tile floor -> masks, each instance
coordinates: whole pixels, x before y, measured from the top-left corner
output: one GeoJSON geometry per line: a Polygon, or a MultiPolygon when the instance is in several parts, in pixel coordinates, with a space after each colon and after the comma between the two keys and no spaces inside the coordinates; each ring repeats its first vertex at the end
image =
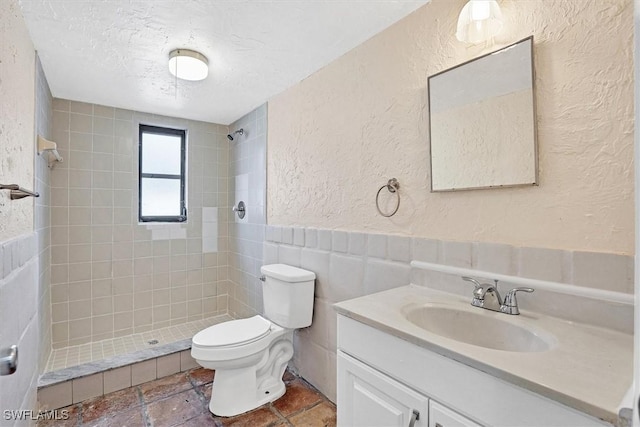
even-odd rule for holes
{"type": "Polygon", "coordinates": [[[142,333],[138,333],[122,337],[115,338],[73,346],[65,347],[53,350],[49,358],[45,372],[49,372],[115,356],[149,348],[159,345],[178,341],[188,338],[192,338],[195,333],[212,325],[233,319],[226,314],[158,329],[142,333]],[[154,344],[148,344],[153,340],[158,342],[154,344]]]}
{"type": "Polygon", "coordinates": [[[69,411],[69,419],[62,421],[40,421],[37,427],[87,427],[168,427],[172,426],[197,427],[213,426],[218,427],[283,427],[288,426],[327,427],[336,425],[336,407],[305,381],[286,371],[284,379],[287,387],[287,393],[276,401],[245,414],[229,418],[215,417],[208,409],[214,372],[201,367],[99,397],[61,409],[69,411]]]}

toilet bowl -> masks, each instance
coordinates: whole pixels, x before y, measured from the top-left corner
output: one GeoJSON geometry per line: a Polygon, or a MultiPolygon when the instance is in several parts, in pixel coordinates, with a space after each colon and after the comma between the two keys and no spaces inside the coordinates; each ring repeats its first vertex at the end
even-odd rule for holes
{"type": "Polygon", "coordinates": [[[314,273],[282,264],[266,265],[261,268],[264,282],[263,296],[265,309],[265,317],[258,315],[244,319],[234,320],[214,325],[199,332],[192,339],[191,356],[203,367],[215,370],[212,395],[209,407],[212,413],[221,416],[234,416],[248,411],[279,398],[285,393],[285,386],[282,378],[288,362],[293,356],[292,338],[294,329],[309,326],[312,320],[314,273]]]}

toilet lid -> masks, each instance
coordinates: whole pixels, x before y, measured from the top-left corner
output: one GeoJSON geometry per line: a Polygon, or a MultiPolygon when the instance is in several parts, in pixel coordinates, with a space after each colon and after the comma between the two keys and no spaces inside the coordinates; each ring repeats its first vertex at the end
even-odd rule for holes
{"type": "Polygon", "coordinates": [[[203,347],[213,347],[237,345],[256,340],[268,334],[271,324],[270,322],[258,315],[250,318],[234,320],[225,322],[211,326],[197,333],[192,340],[195,345],[203,347]]]}

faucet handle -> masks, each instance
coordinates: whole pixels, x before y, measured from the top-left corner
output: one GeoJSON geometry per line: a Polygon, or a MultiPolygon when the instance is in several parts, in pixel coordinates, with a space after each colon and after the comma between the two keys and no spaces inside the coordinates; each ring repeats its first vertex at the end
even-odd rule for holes
{"type": "Polygon", "coordinates": [[[506,294],[501,310],[503,313],[515,315],[519,315],[519,309],[517,300],[516,295],[517,292],[524,292],[531,293],[535,290],[531,288],[518,287],[520,288],[515,288],[511,290],[506,294]]]}
{"type": "Polygon", "coordinates": [[[475,290],[482,287],[482,284],[477,280],[471,277],[465,276],[464,276],[461,278],[465,281],[467,281],[473,283],[475,287],[475,290]]]}
{"type": "Polygon", "coordinates": [[[473,299],[471,305],[478,307],[482,307],[484,302],[484,293],[485,291],[483,285],[477,280],[471,277],[463,276],[462,279],[469,282],[473,283],[475,287],[473,293],[473,299]]]}

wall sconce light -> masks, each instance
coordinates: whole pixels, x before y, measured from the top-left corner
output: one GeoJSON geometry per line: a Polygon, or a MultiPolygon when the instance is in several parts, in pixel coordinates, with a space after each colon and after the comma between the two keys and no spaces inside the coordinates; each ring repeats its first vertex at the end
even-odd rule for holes
{"type": "Polygon", "coordinates": [[[469,0],[460,12],[457,24],[456,36],[458,40],[466,43],[477,44],[489,40],[500,32],[503,26],[501,10],[496,0],[469,0]]]}
{"type": "Polygon", "coordinates": [[[171,74],[178,78],[185,80],[196,81],[205,79],[208,74],[208,61],[206,57],[200,53],[192,50],[184,49],[177,49],[170,52],[169,57],[169,70],[171,74]]]}

